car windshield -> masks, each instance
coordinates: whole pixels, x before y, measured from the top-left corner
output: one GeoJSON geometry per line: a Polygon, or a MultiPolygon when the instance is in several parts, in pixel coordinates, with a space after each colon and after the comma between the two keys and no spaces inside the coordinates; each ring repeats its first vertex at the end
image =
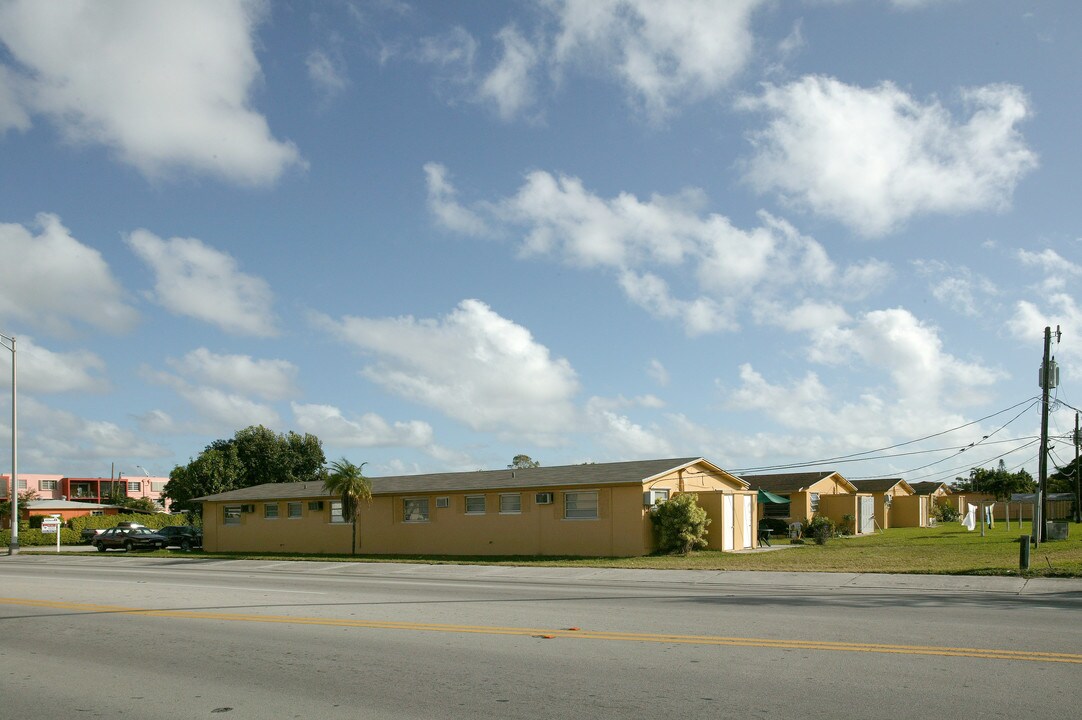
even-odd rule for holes
{"type": "Polygon", "coordinates": [[[130,534],[152,534],[152,531],[146,528],[134,528],[130,530],[130,534]]]}

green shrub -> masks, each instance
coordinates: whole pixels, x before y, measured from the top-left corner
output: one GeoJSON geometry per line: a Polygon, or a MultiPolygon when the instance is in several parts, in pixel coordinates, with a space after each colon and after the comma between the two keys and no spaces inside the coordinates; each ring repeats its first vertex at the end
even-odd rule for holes
{"type": "MultiPolygon", "coordinates": [[[[39,528],[19,528],[19,546],[48,546],[56,544],[56,536],[52,534],[43,534],[39,528]]],[[[81,544],[81,540],[78,532],[61,526],[61,545],[68,545],[81,544]]],[[[11,534],[10,529],[0,530],[0,549],[10,548],[11,534]]]]}
{"type": "Polygon", "coordinates": [[[806,522],[803,527],[803,533],[806,538],[811,538],[816,544],[823,545],[831,538],[835,536],[836,529],[834,522],[827,517],[822,515],[814,515],[812,519],[806,522]]]}
{"type": "Polygon", "coordinates": [[[957,520],[961,514],[953,507],[944,503],[933,502],[931,514],[938,522],[951,522],[957,520]]]}
{"type": "Polygon", "coordinates": [[[663,552],[687,554],[694,549],[701,549],[707,547],[706,530],[711,521],[707,516],[706,511],[698,505],[695,495],[681,492],[668,500],[657,504],[651,509],[651,520],[657,533],[659,550],[663,552]]]}

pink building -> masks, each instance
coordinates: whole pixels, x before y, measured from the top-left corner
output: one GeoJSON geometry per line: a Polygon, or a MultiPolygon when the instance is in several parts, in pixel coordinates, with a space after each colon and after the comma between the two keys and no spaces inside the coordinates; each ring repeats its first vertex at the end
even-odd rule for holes
{"type": "MultiPolygon", "coordinates": [[[[17,492],[35,491],[39,500],[64,500],[95,503],[108,503],[112,496],[114,488],[127,497],[132,498],[148,498],[161,504],[161,496],[169,477],[121,476],[115,479],[105,478],[68,477],[62,475],[19,473],[17,480],[18,485],[17,492]]],[[[10,486],[10,473],[0,476],[0,498],[7,498],[10,486]]]]}

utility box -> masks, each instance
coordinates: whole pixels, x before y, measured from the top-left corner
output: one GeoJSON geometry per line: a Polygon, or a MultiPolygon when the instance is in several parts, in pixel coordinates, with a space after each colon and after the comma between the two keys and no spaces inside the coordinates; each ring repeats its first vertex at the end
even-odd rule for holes
{"type": "Polygon", "coordinates": [[[1066,521],[1046,521],[1046,540],[1064,540],[1068,539],[1069,533],[1069,523],[1066,521]]]}

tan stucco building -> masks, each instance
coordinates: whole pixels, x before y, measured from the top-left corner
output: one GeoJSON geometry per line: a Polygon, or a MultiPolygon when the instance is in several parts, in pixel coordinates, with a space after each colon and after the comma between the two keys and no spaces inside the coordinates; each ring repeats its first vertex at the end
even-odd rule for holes
{"type": "MultiPolygon", "coordinates": [[[[712,520],[707,538],[711,549],[737,550],[756,546],[755,494],[745,482],[701,457],[371,478],[373,501],[361,507],[358,517],[357,549],[361,554],[631,556],[648,554],[656,549],[649,507],[675,493],[694,493],[712,520]]],[[[264,484],[202,498],[205,551],[275,551],[309,553],[349,553],[352,526],[342,521],[340,501],[319,482],[264,484]]]]}
{"type": "Polygon", "coordinates": [[[929,515],[928,496],[918,496],[913,488],[902,478],[881,478],[852,481],[861,493],[870,493],[874,499],[874,509],[876,521],[880,528],[885,529],[892,527],[926,527],[929,515]]]}
{"type": "Polygon", "coordinates": [[[789,499],[789,506],[760,506],[760,512],[767,516],[785,517],[791,522],[804,522],[816,515],[823,515],[839,526],[846,526],[845,515],[852,515],[855,527],[849,528],[857,534],[874,532],[874,500],[871,494],[859,492],[855,485],[836,471],[811,472],[755,475],[741,475],[742,479],[748,482],[751,489],[762,490],[789,499]]]}

